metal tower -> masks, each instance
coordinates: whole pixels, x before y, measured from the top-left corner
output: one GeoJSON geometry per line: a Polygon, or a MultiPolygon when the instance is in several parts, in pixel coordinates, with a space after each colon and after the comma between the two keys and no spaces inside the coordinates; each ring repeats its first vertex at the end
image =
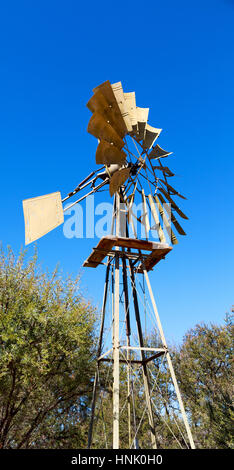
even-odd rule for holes
{"type": "MultiPolygon", "coordinates": [[[[129,228],[128,219],[124,207],[120,202],[122,188],[119,196],[118,192],[115,197],[112,228],[113,232],[110,237],[103,237],[83,265],[87,267],[96,267],[106,259],[106,271],[103,300],[100,332],[97,355],[97,368],[94,382],[90,425],[89,429],[88,448],[92,447],[95,422],[98,418],[95,413],[98,397],[100,372],[102,365],[107,363],[111,366],[113,382],[112,391],[112,418],[113,422],[112,437],[113,441],[112,445],[113,449],[119,449],[121,445],[120,436],[121,411],[120,406],[120,367],[125,368],[127,377],[125,406],[128,417],[128,448],[138,448],[139,444],[138,434],[141,432],[140,423],[136,423],[136,418],[134,414],[134,401],[132,385],[135,367],[140,372],[143,380],[144,396],[144,404],[143,409],[147,411],[148,421],[148,429],[152,448],[156,449],[160,445],[157,435],[157,428],[155,424],[155,415],[159,418],[157,411],[155,414],[154,395],[159,391],[152,391],[149,374],[149,364],[161,358],[165,358],[178,402],[182,420],[187,436],[187,440],[181,431],[185,447],[195,448],[193,439],[175,374],[170,354],[163,330],[149,278],[148,271],[172,250],[167,244],[157,243],[129,237],[129,228]],[[146,344],[143,332],[142,319],[140,312],[140,304],[136,278],[140,276],[143,278],[143,282],[147,287],[155,322],[161,343],[160,347],[150,347],[146,344]],[[112,301],[111,314],[112,336],[112,343],[105,351],[103,337],[107,312],[108,286],[112,283],[111,289],[112,301]],[[124,307],[124,313],[121,320],[125,322],[125,335],[120,337],[120,330],[121,278],[122,280],[122,292],[124,307]],[[134,329],[137,333],[137,346],[133,345],[131,340],[134,329]],[[121,227],[126,230],[123,238],[121,227]],[[132,306],[134,314],[129,314],[132,306]]],[[[181,440],[175,439],[181,448],[181,440]]],[[[112,444],[106,440],[106,447],[112,444]]],[[[104,433],[108,434],[106,428],[104,433]]],[[[165,419],[162,415],[160,419],[165,419]]]]}

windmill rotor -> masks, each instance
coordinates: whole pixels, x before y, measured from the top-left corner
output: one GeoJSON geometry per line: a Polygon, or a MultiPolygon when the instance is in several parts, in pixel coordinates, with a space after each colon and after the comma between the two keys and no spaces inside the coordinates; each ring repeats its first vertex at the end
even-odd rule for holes
{"type": "MultiPolygon", "coordinates": [[[[131,195],[131,203],[133,203],[139,186],[145,187],[145,201],[150,193],[153,197],[148,207],[152,214],[152,204],[156,204],[159,217],[163,220],[166,231],[169,224],[167,217],[170,216],[172,223],[180,235],[186,235],[176,218],[174,211],[183,218],[187,218],[174,201],[171,196],[177,196],[186,199],[182,194],[169,184],[167,178],[172,178],[176,174],[166,165],[161,163],[161,159],[170,157],[173,153],[164,149],[156,142],[163,129],[148,125],[149,108],[137,107],[135,92],[124,92],[121,82],[113,84],[107,81],[93,89],[93,95],[86,105],[92,113],[87,130],[99,140],[96,152],[96,163],[105,165],[107,173],[113,164],[117,165],[115,173],[111,175],[109,185],[110,195],[112,196],[124,186],[127,198],[131,195]],[[171,214],[166,210],[162,209],[164,205],[171,205],[171,214]],[[104,123],[100,130],[100,122],[104,123]],[[98,111],[99,120],[95,115],[98,111]]],[[[171,243],[178,243],[175,235],[171,232],[171,243]]],[[[160,228],[160,236],[162,237],[160,228]]]]}
{"type": "MultiPolygon", "coordinates": [[[[25,222],[25,244],[31,243],[63,223],[64,219],[64,212],[90,195],[100,191],[105,186],[109,186],[109,191],[111,198],[123,188],[126,198],[125,202],[128,209],[130,197],[132,207],[134,202],[140,200],[145,208],[151,212],[151,220],[155,220],[155,209],[158,214],[156,226],[159,240],[163,238],[161,233],[164,227],[166,235],[170,218],[177,232],[181,235],[186,235],[177,219],[178,215],[184,219],[188,218],[174,201],[174,197],[187,199],[167,181],[176,175],[165,163],[162,164],[161,160],[171,156],[172,152],[166,150],[156,143],[163,129],[151,126],[148,122],[149,108],[137,107],[135,92],[124,92],[121,81],[111,84],[108,80],[93,88],[93,94],[86,105],[92,114],[89,121],[87,131],[98,140],[95,160],[99,168],[93,171],[79,183],[77,187],[62,199],[60,192],[28,199],[23,201],[23,206],[25,222]],[[90,190],[74,202],[63,208],[63,204],[69,199],[81,191],[90,190]],[[168,213],[166,205],[170,205],[171,213],[168,213]],[[144,192],[144,200],[142,194],[142,188],[144,192]]],[[[170,240],[174,243],[176,238],[171,230],[170,240]]],[[[146,221],[145,217],[135,217],[139,222],[146,221]]]]}

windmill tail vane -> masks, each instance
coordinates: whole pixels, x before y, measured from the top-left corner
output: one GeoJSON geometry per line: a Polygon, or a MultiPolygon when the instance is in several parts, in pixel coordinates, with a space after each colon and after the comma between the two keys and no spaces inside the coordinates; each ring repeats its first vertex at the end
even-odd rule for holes
{"type": "MultiPolygon", "coordinates": [[[[143,108],[136,106],[135,92],[124,93],[121,81],[113,84],[107,81],[95,87],[87,106],[92,115],[88,124],[88,132],[98,139],[98,145],[96,151],[96,164],[102,166],[93,171],[79,183],[77,187],[62,199],[60,191],[41,196],[23,200],[23,208],[25,224],[25,245],[29,244],[50,232],[64,222],[64,212],[91,195],[108,185],[110,196],[120,192],[120,188],[124,189],[125,197],[124,202],[129,208],[129,200],[132,204],[139,201],[150,211],[153,219],[156,223],[158,238],[162,239],[162,231],[171,221],[179,235],[186,235],[176,217],[188,218],[170,196],[175,196],[185,199],[181,194],[170,185],[168,179],[175,175],[168,167],[162,164],[161,160],[173,154],[158,146],[156,142],[162,130],[148,125],[149,108],[143,108]],[[63,204],[78,193],[90,189],[84,195],[64,208],[63,204]],[[167,213],[163,207],[168,204],[171,208],[171,218],[167,213]]],[[[171,244],[179,243],[171,228],[170,235],[171,244]]],[[[150,229],[146,224],[146,239],[150,229]]],[[[137,220],[145,225],[146,217],[141,220],[137,220]]]]}

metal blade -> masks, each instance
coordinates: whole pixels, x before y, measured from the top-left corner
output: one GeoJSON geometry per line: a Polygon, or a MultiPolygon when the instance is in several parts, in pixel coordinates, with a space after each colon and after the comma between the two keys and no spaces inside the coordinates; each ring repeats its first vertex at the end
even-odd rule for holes
{"type": "Polygon", "coordinates": [[[155,128],[151,126],[148,124],[146,124],[145,131],[145,136],[142,144],[144,149],[150,149],[160,134],[162,130],[162,129],[155,128]]]}
{"type": "Polygon", "coordinates": [[[187,235],[186,234],[181,226],[175,217],[172,211],[169,210],[168,205],[163,197],[160,193],[158,193],[158,197],[168,213],[171,216],[171,220],[177,230],[179,234],[183,235],[187,235]]]}
{"type": "Polygon", "coordinates": [[[115,192],[117,192],[121,186],[128,178],[130,174],[130,168],[126,168],[118,170],[114,173],[110,180],[109,191],[111,196],[113,196],[115,192]]]}
{"type": "Polygon", "coordinates": [[[181,210],[173,200],[171,197],[164,188],[160,187],[158,189],[160,190],[171,204],[171,205],[176,212],[183,218],[188,220],[188,218],[181,210]]]}
{"type": "Polygon", "coordinates": [[[130,116],[128,112],[124,96],[124,94],[121,82],[118,82],[114,84],[111,84],[112,89],[117,102],[123,119],[124,121],[128,132],[132,132],[132,126],[130,116]]]}
{"type": "MultiPolygon", "coordinates": [[[[118,109],[117,113],[113,106],[109,104],[105,97],[100,90],[97,90],[93,96],[90,99],[87,105],[91,112],[97,112],[102,115],[107,122],[113,127],[121,138],[125,137],[126,131],[125,126],[123,126],[123,122],[122,117],[118,109]]],[[[118,106],[116,102],[116,107],[118,106]]]]}
{"type": "Polygon", "coordinates": [[[162,228],[160,223],[159,218],[155,205],[155,203],[151,194],[149,194],[148,197],[152,214],[154,219],[157,232],[161,243],[165,243],[166,241],[166,239],[162,228]]]}
{"type": "Polygon", "coordinates": [[[25,224],[25,243],[26,245],[38,239],[46,234],[64,222],[64,216],[63,209],[60,192],[56,192],[49,194],[24,200],[23,201],[23,208],[25,224]]]}
{"type": "Polygon", "coordinates": [[[89,122],[88,127],[88,132],[93,135],[97,138],[101,140],[105,140],[110,143],[113,143],[117,148],[122,149],[124,145],[124,142],[111,125],[107,122],[105,120],[102,115],[97,112],[95,112],[92,116],[89,122]]]}
{"type": "Polygon", "coordinates": [[[136,133],[137,133],[138,128],[137,123],[137,118],[136,103],[135,92],[131,92],[127,93],[124,93],[125,103],[127,111],[130,117],[132,127],[134,135],[136,133]]]}
{"type": "Polygon", "coordinates": [[[178,241],[174,233],[171,228],[171,226],[167,217],[160,202],[158,197],[156,196],[155,195],[155,199],[159,209],[160,214],[163,220],[165,227],[173,245],[176,244],[178,244],[178,241]]]}
{"type": "Polygon", "coordinates": [[[157,144],[152,150],[148,156],[150,160],[151,159],[153,158],[155,159],[167,157],[167,156],[172,154],[172,152],[167,152],[167,151],[163,149],[157,144]]]}
{"type": "Polygon", "coordinates": [[[177,191],[170,185],[165,181],[161,179],[158,179],[174,194],[172,195],[176,195],[180,197],[181,197],[181,198],[186,200],[187,198],[182,195],[177,191]]]}
{"type": "Polygon", "coordinates": [[[98,86],[94,89],[93,90],[94,93],[99,90],[105,98],[108,103],[113,111],[114,115],[115,115],[118,122],[118,124],[121,128],[121,134],[119,135],[124,135],[127,133],[127,129],[123,118],[118,104],[115,97],[112,87],[109,81],[109,80],[105,82],[104,82],[98,86]]]}
{"type": "Polygon", "coordinates": [[[149,108],[142,108],[138,107],[136,108],[137,114],[138,128],[137,139],[140,140],[144,140],[145,135],[145,131],[146,125],[148,120],[149,108]]]}
{"type": "Polygon", "coordinates": [[[114,145],[104,140],[101,140],[97,148],[96,153],[96,163],[99,164],[104,164],[108,165],[113,164],[119,164],[121,165],[125,163],[126,159],[126,155],[124,151],[120,150],[114,145]]]}
{"type": "Polygon", "coordinates": [[[171,171],[168,167],[160,166],[153,166],[154,171],[155,170],[159,170],[163,172],[163,174],[164,172],[166,176],[169,177],[175,176],[175,174],[171,172],[171,171]]]}

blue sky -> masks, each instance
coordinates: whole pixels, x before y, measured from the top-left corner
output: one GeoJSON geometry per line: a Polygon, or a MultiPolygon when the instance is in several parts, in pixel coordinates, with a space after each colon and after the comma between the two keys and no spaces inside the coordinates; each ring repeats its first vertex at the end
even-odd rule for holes
{"type": "MultiPolygon", "coordinates": [[[[233,109],[234,97],[233,84],[234,2],[230,0],[197,1],[173,0],[139,2],[121,1],[114,3],[105,1],[93,2],[63,1],[18,2],[9,0],[0,6],[0,92],[1,222],[0,239],[5,247],[9,244],[17,253],[24,244],[23,199],[60,190],[64,196],[95,167],[96,140],[86,131],[91,112],[85,107],[93,87],[108,79],[112,82],[121,80],[126,91],[136,90],[137,105],[150,108],[149,122],[152,126],[163,128],[159,143],[162,147],[174,152],[170,167],[178,175],[172,183],[189,198],[181,205],[190,218],[185,226],[188,237],[180,237],[179,244],[168,257],[150,276],[166,335],[170,341],[180,341],[187,330],[202,321],[221,323],[226,312],[234,302],[233,291],[233,175],[233,109]]],[[[61,227],[37,242],[39,261],[51,271],[58,262],[65,273],[82,273],[82,290],[99,307],[101,302],[104,270],[81,269],[82,264],[98,241],[90,239],[65,239],[61,227]]],[[[33,251],[33,245],[29,245],[29,256],[33,251]]]]}

